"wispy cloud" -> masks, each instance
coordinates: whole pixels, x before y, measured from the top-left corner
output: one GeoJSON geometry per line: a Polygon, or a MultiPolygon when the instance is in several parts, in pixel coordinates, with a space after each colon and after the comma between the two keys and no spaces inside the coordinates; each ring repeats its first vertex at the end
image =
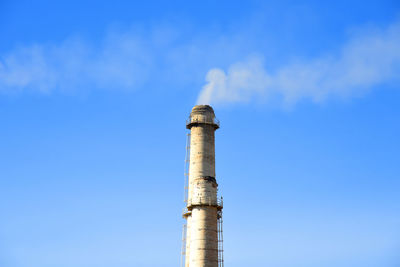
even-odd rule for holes
{"type": "Polygon", "coordinates": [[[141,39],[132,34],[122,34],[114,35],[110,34],[98,48],[80,39],[69,39],[58,45],[33,45],[19,48],[0,58],[0,91],[9,91],[32,90],[43,92],[49,92],[55,89],[69,89],[81,86],[95,86],[101,88],[110,87],[131,88],[147,79],[152,60],[151,53],[141,39]]]}
{"type": "Polygon", "coordinates": [[[279,99],[285,106],[290,106],[305,98],[315,102],[321,102],[330,97],[349,97],[359,95],[380,84],[400,81],[400,23],[398,22],[384,29],[369,31],[354,37],[350,40],[336,53],[305,61],[288,64],[275,71],[269,71],[264,67],[262,57],[253,57],[246,61],[233,64],[225,71],[219,68],[210,69],[206,76],[206,84],[201,91],[198,97],[198,104],[230,104],[250,102],[261,98],[266,101],[279,99]]]}

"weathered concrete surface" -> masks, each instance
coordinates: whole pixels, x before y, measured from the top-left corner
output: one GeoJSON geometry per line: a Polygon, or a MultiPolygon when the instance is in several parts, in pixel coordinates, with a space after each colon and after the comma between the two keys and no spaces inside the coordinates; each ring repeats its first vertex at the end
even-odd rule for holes
{"type": "Polygon", "coordinates": [[[215,120],[215,115],[213,109],[207,105],[198,105],[193,108],[186,128],[191,129],[189,179],[188,198],[187,209],[192,212],[187,217],[186,253],[185,258],[185,267],[218,267],[218,233],[217,222],[218,218],[217,185],[215,178],[215,130],[220,127],[215,120]]]}

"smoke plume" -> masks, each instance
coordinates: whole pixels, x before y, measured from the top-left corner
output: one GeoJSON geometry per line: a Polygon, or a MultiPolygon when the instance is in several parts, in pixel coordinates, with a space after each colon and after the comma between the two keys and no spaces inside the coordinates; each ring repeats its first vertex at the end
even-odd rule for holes
{"type": "Polygon", "coordinates": [[[399,82],[400,72],[400,23],[396,23],[385,29],[377,30],[360,35],[351,39],[335,54],[324,56],[307,61],[288,64],[275,71],[267,71],[263,65],[262,57],[251,59],[231,65],[226,71],[216,68],[209,70],[206,76],[206,83],[198,97],[197,104],[225,104],[244,103],[260,99],[265,101],[277,99],[285,105],[292,105],[302,100],[309,100],[315,102],[322,102],[328,98],[333,97],[343,98],[361,95],[375,86],[388,83],[399,82]]]}

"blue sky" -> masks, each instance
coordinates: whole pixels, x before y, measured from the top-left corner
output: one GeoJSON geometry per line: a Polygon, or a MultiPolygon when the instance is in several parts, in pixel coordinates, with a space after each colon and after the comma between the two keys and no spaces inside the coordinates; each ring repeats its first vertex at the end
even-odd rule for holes
{"type": "Polygon", "coordinates": [[[183,1],[83,1],[0,1],[0,265],[6,267],[77,267],[178,266],[180,257],[183,198],[185,141],[185,120],[195,103],[211,103],[221,123],[216,142],[217,177],[224,200],[225,266],[324,267],[397,267],[400,263],[400,166],[399,162],[400,110],[400,22],[398,1],[376,1],[241,1],[202,1],[194,4],[183,1]]]}

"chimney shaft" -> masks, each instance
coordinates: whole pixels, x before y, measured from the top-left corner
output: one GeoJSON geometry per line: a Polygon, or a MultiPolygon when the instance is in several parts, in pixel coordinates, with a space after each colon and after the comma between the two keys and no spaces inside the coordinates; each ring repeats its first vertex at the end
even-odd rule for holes
{"type": "Polygon", "coordinates": [[[215,117],[212,107],[207,105],[198,105],[193,108],[187,123],[187,128],[191,130],[190,145],[190,163],[189,171],[187,211],[184,216],[187,220],[185,260],[185,267],[218,267],[218,220],[222,207],[217,197],[217,189],[218,185],[215,178],[215,130],[219,128],[219,124],[215,117]]]}

